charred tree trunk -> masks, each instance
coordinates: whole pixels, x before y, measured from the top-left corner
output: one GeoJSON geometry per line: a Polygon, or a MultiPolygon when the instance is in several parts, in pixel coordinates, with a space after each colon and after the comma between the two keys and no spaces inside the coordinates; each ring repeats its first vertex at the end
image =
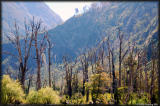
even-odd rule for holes
{"type": "Polygon", "coordinates": [[[40,62],[39,58],[41,58],[39,56],[38,49],[36,49],[37,61],[37,89],[38,91],[41,87],[41,76],[40,71],[41,65],[40,67],[40,62]]]}
{"type": "Polygon", "coordinates": [[[117,86],[116,81],[115,71],[114,58],[113,51],[114,50],[110,51],[112,56],[112,70],[113,82],[112,86],[114,95],[115,103],[116,104],[118,104],[118,95],[116,94],[117,92],[117,88],[116,84],[117,86]]]}
{"type": "Polygon", "coordinates": [[[154,87],[154,78],[155,64],[155,60],[153,58],[152,62],[153,60],[152,64],[152,68],[151,77],[151,86],[150,91],[151,99],[151,103],[154,104],[155,100],[153,93],[154,87]]]}
{"type": "Polygon", "coordinates": [[[120,44],[119,48],[120,46],[119,53],[119,85],[121,88],[121,61],[122,63],[121,56],[121,52],[122,52],[121,48],[122,44],[122,40],[120,38],[120,44]]]}
{"type": "MultiPolygon", "coordinates": [[[[50,46],[48,50],[48,54],[49,58],[48,56],[49,62],[48,66],[49,76],[49,85],[51,88],[51,75],[50,68],[51,64],[50,57],[50,46]]],[[[50,45],[50,44],[49,43],[49,45],[50,45]]]]}
{"type": "Polygon", "coordinates": [[[22,87],[24,90],[25,86],[24,88],[25,79],[25,75],[26,73],[25,68],[24,68],[22,63],[20,64],[21,76],[21,81],[22,87]]]}
{"type": "MultiPolygon", "coordinates": [[[[85,76],[86,80],[87,84],[88,82],[88,62],[86,59],[85,68],[86,76],[85,74],[86,78],[85,76]]],[[[88,103],[89,97],[89,89],[87,89],[86,94],[86,100],[88,103]]]]}
{"type": "Polygon", "coordinates": [[[47,36],[48,48],[48,62],[49,60],[48,67],[49,79],[49,85],[51,88],[51,69],[50,71],[51,62],[50,57],[51,59],[51,44],[49,39],[48,38],[47,36]]]}
{"type": "MultiPolygon", "coordinates": [[[[160,51],[159,51],[158,52],[158,65],[157,63],[158,71],[158,103],[160,106],[160,64],[159,66],[160,62],[160,51]]],[[[160,50],[160,36],[159,36],[158,49],[158,50],[160,50]]],[[[160,5],[160,2],[159,3],[160,5]]]]}
{"type": "Polygon", "coordinates": [[[70,97],[71,99],[72,93],[72,85],[71,87],[72,79],[72,65],[69,70],[70,70],[69,74],[68,87],[68,94],[70,97]]]}
{"type": "Polygon", "coordinates": [[[27,95],[28,94],[30,89],[32,79],[32,75],[31,77],[30,75],[29,80],[27,91],[27,95]]]}

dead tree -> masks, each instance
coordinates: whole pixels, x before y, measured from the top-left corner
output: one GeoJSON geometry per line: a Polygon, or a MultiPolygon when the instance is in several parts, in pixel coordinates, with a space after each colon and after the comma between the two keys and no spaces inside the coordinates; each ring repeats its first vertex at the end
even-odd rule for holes
{"type": "Polygon", "coordinates": [[[112,74],[111,67],[111,58],[110,45],[109,36],[107,39],[107,44],[108,56],[107,55],[108,59],[109,63],[108,61],[109,65],[109,67],[110,79],[112,75],[110,74],[112,74]]]}
{"type": "MultiPolygon", "coordinates": [[[[108,36],[107,43],[108,49],[108,53],[111,54],[111,62],[112,66],[111,64],[112,68],[112,76],[113,80],[112,87],[114,96],[115,104],[118,104],[119,99],[118,101],[117,88],[117,80],[115,74],[115,69],[114,56],[114,47],[113,46],[111,47],[109,39],[109,38],[108,36]]],[[[109,58],[110,58],[110,57],[109,56],[109,58]]]]}
{"type": "Polygon", "coordinates": [[[98,57],[99,61],[101,61],[102,66],[104,63],[104,52],[105,54],[104,49],[105,45],[104,40],[104,38],[101,43],[100,41],[100,44],[98,48],[99,48],[99,53],[98,57]]]}
{"type": "Polygon", "coordinates": [[[129,58],[128,59],[129,73],[129,85],[132,90],[133,88],[132,89],[133,85],[133,81],[134,75],[133,76],[134,72],[134,66],[136,63],[135,64],[134,53],[133,55],[135,46],[134,44],[131,49],[129,58]]]}
{"type": "Polygon", "coordinates": [[[82,65],[83,77],[83,83],[82,94],[84,97],[85,93],[85,73],[84,69],[85,71],[84,66],[84,61],[83,57],[80,57],[81,65],[82,65]]]}
{"type": "MultiPolygon", "coordinates": [[[[85,71],[85,79],[88,84],[89,79],[88,76],[88,64],[89,66],[88,61],[88,56],[85,55],[85,69],[84,67],[85,71]]],[[[86,95],[86,100],[88,103],[89,97],[89,90],[87,88],[86,95]]]]}
{"type": "Polygon", "coordinates": [[[92,49],[88,52],[88,56],[90,64],[92,68],[92,73],[94,73],[93,67],[94,69],[93,65],[94,67],[94,48],[92,49]]]}
{"type": "Polygon", "coordinates": [[[97,52],[95,47],[94,49],[93,47],[92,56],[92,64],[91,62],[92,66],[92,73],[95,73],[95,71],[93,71],[93,67],[96,68],[97,57],[96,52],[97,52]]]}
{"type": "Polygon", "coordinates": [[[113,52],[114,54],[114,49],[110,50],[110,52],[112,57],[111,61],[112,59],[112,71],[113,81],[112,86],[114,95],[115,103],[116,104],[118,104],[118,100],[117,89],[117,80],[115,74],[115,69],[114,60],[114,56],[113,52]]]}
{"type": "Polygon", "coordinates": [[[19,65],[19,70],[21,75],[20,80],[21,83],[24,90],[25,76],[28,69],[27,70],[27,66],[28,60],[30,56],[30,52],[31,48],[34,35],[34,28],[37,27],[33,24],[35,24],[34,19],[31,23],[31,25],[32,26],[27,25],[26,20],[25,23],[25,38],[23,39],[24,41],[24,53],[22,53],[22,43],[21,45],[20,41],[19,26],[18,28],[16,21],[14,25],[15,30],[14,31],[11,35],[7,35],[7,37],[9,40],[14,46],[17,50],[18,51],[18,55],[13,54],[10,52],[6,52],[6,51],[2,53],[8,54],[18,59],[19,65]],[[31,27],[31,31],[30,32],[30,27],[31,27]]]}
{"type": "Polygon", "coordinates": [[[55,76],[56,78],[55,73],[56,75],[55,71],[53,74],[52,72],[52,79],[53,77],[52,83],[52,87],[55,91],[56,87],[55,85],[56,85],[55,81],[56,83],[55,78],[56,80],[55,76]]]}
{"type": "Polygon", "coordinates": [[[119,44],[119,85],[121,88],[121,70],[122,62],[124,58],[128,52],[128,49],[125,51],[123,55],[122,56],[123,49],[122,47],[123,43],[123,36],[124,36],[120,30],[119,26],[118,28],[118,32],[119,44]]]}
{"type": "Polygon", "coordinates": [[[63,75],[62,73],[61,79],[62,83],[61,81],[60,92],[61,97],[63,94],[63,89],[64,83],[63,85],[64,79],[63,75]]]}
{"type": "Polygon", "coordinates": [[[36,26],[34,28],[34,43],[36,44],[34,44],[36,52],[36,56],[37,68],[37,89],[38,91],[41,87],[41,77],[40,73],[41,65],[41,59],[42,61],[41,56],[44,51],[46,47],[45,38],[46,40],[46,32],[44,32],[44,35],[41,41],[39,43],[38,40],[39,40],[38,36],[40,31],[42,21],[41,23],[41,20],[39,20],[36,24],[32,24],[32,26],[36,26]]]}
{"type": "Polygon", "coordinates": [[[73,93],[77,93],[78,91],[78,71],[76,71],[73,76],[73,80],[72,82],[73,88],[72,86],[73,90],[73,93]]]}
{"type": "Polygon", "coordinates": [[[154,104],[155,102],[155,97],[154,92],[155,84],[154,86],[155,80],[155,73],[156,69],[155,71],[156,63],[157,54],[156,56],[157,53],[157,50],[155,44],[154,46],[153,41],[151,42],[152,44],[151,43],[152,51],[152,57],[151,55],[152,63],[151,76],[151,84],[150,91],[151,99],[151,103],[154,104]]]}
{"type": "Polygon", "coordinates": [[[66,56],[63,56],[63,60],[64,66],[66,73],[66,77],[67,87],[67,91],[70,98],[71,98],[72,94],[72,75],[73,67],[75,66],[76,62],[75,60],[75,64],[72,65],[70,62],[70,64],[68,63],[69,59],[68,61],[66,56]]]}
{"type": "Polygon", "coordinates": [[[29,92],[32,81],[32,79],[33,75],[30,75],[29,78],[28,86],[27,91],[27,95],[29,92]]]}
{"type": "Polygon", "coordinates": [[[48,44],[48,62],[49,60],[48,65],[48,71],[49,75],[48,73],[49,77],[49,85],[51,88],[51,72],[50,67],[51,69],[51,51],[52,45],[48,37],[48,32],[46,37],[48,44]]]}
{"type": "MultiPolygon", "coordinates": [[[[109,36],[106,41],[107,43],[107,49],[108,53],[107,51],[108,55],[107,58],[108,56],[109,69],[109,73],[110,78],[111,80],[113,74],[115,77],[115,73],[113,73],[111,65],[112,60],[111,62],[111,56],[110,45],[109,36]]],[[[113,92],[113,86],[111,86],[110,91],[111,92],[113,92]]],[[[115,83],[115,82],[114,81],[114,83],[115,83]]]]}
{"type": "MultiPolygon", "coordinates": [[[[160,64],[159,66],[160,62],[160,51],[158,51],[158,65],[157,63],[158,71],[158,103],[160,106],[160,64]]],[[[160,42],[159,43],[158,41],[158,45],[157,49],[160,50],[160,42]]],[[[160,41],[160,36],[159,37],[159,41],[160,41]]]]}
{"type": "MultiPolygon", "coordinates": [[[[82,57],[80,58],[82,66],[83,72],[83,87],[82,94],[84,97],[85,93],[85,83],[88,82],[88,64],[89,66],[88,61],[88,57],[86,53],[83,53],[82,57]]],[[[87,89],[87,94],[86,98],[87,96],[86,100],[88,101],[88,98],[89,92],[87,89]]]]}
{"type": "Polygon", "coordinates": [[[137,56],[137,65],[135,73],[133,87],[134,85],[134,90],[137,91],[138,89],[138,79],[139,81],[138,77],[139,73],[139,69],[140,69],[142,65],[142,61],[143,57],[142,59],[143,55],[142,57],[143,53],[142,49],[140,49],[139,51],[138,49],[136,56],[137,54],[136,58],[137,56]]]}
{"type": "Polygon", "coordinates": [[[149,88],[148,80],[148,76],[147,69],[148,71],[147,67],[147,63],[148,61],[146,51],[144,48],[143,55],[142,54],[143,58],[142,57],[143,61],[142,59],[144,65],[145,79],[145,83],[146,87],[145,88],[145,92],[148,92],[149,91],[148,87],[149,88]]]}

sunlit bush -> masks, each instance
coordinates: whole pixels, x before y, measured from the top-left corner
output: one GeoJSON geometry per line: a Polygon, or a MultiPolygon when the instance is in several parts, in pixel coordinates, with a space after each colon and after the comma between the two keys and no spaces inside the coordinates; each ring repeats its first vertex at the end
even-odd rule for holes
{"type": "Polygon", "coordinates": [[[52,88],[46,87],[47,88],[43,88],[38,91],[38,93],[41,105],[42,104],[59,104],[60,103],[60,99],[58,95],[55,91],[52,90],[52,88]]]}
{"type": "Polygon", "coordinates": [[[3,75],[2,84],[2,97],[1,99],[3,104],[14,104],[23,103],[25,102],[24,97],[25,95],[21,86],[19,82],[20,81],[15,80],[17,81],[12,80],[9,76],[10,75],[3,75]]]}
{"type": "Polygon", "coordinates": [[[144,92],[144,93],[139,94],[137,93],[133,93],[135,92],[130,93],[130,91],[128,94],[128,87],[122,87],[118,88],[118,95],[119,99],[118,97],[119,103],[120,104],[150,104],[150,99],[148,98],[149,96],[149,94],[144,92]]]}
{"type": "MultiPolygon", "coordinates": [[[[112,102],[112,98],[110,93],[107,93],[103,94],[99,94],[96,98],[96,99],[95,103],[98,104],[114,104],[112,102]]],[[[93,96],[97,96],[95,94],[93,96]]],[[[96,97],[94,97],[94,98],[95,98],[96,97]]]]}
{"type": "Polygon", "coordinates": [[[70,97],[66,95],[63,95],[63,96],[60,101],[60,103],[65,104],[67,104],[67,100],[70,100],[68,98],[70,97]]]}
{"type": "Polygon", "coordinates": [[[39,96],[37,91],[31,90],[28,95],[26,99],[26,102],[29,104],[39,104],[39,96]]]}
{"type": "Polygon", "coordinates": [[[36,91],[30,91],[27,97],[27,103],[30,104],[59,104],[60,102],[60,98],[57,93],[58,92],[53,91],[52,88],[47,87],[45,88],[41,88],[38,92],[36,91]]]}
{"type": "Polygon", "coordinates": [[[60,102],[63,104],[83,104],[85,102],[84,98],[81,93],[75,93],[75,95],[74,93],[70,99],[68,95],[64,95],[61,100],[60,102]]]}
{"type": "Polygon", "coordinates": [[[72,98],[72,104],[82,104],[83,102],[83,97],[81,93],[76,93],[72,96],[71,100],[72,98]]]}

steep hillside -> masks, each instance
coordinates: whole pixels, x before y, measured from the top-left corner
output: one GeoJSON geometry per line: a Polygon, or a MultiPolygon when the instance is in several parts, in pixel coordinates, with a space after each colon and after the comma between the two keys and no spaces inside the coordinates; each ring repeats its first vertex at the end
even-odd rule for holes
{"type": "MultiPolygon", "coordinates": [[[[124,32],[126,43],[126,45],[128,41],[135,42],[139,47],[143,47],[145,45],[149,45],[150,43],[150,39],[156,39],[157,41],[158,35],[158,3],[154,2],[109,2],[107,3],[103,2],[101,3],[97,3],[93,4],[89,11],[83,14],[77,15],[71,18],[61,25],[58,25],[56,28],[49,30],[49,37],[51,41],[55,46],[54,45],[53,53],[58,58],[56,58],[58,62],[62,62],[62,56],[67,55],[68,55],[74,59],[74,58],[80,54],[80,49],[91,47],[95,46],[101,40],[103,36],[104,37],[110,36],[112,43],[118,44],[117,43],[117,35],[115,29],[118,25],[123,32],[124,32]]],[[[16,53],[15,51],[10,44],[7,44],[2,46],[2,51],[7,50],[5,51],[11,50],[16,53]]],[[[3,55],[3,61],[5,58],[7,64],[12,64],[11,59],[6,59],[7,55],[3,55]]],[[[32,60],[31,59],[29,63],[32,68],[36,66],[31,63],[36,60],[32,60]]],[[[115,52],[119,50],[118,47],[115,51],[115,52]]],[[[32,56],[34,56],[34,52],[32,52],[32,56]]]]}
{"type": "Polygon", "coordinates": [[[113,41],[113,43],[117,43],[117,38],[115,33],[115,29],[118,25],[123,32],[124,32],[125,36],[125,40],[135,41],[141,47],[145,44],[149,44],[149,39],[151,38],[155,38],[159,35],[157,34],[158,30],[158,11],[157,7],[158,7],[157,3],[151,2],[110,2],[106,3],[105,2],[101,3],[93,4],[90,10],[86,13],[72,17],[66,22],[62,25],[56,27],[56,28],[49,31],[50,37],[55,44],[55,51],[54,51],[58,56],[60,60],[62,56],[67,54],[71,56],[75,57],[78,52],[79,54],[79,49],[82,48],[88,47],[95,46],[97,42],[95,41],[100,41],[102,37],[106,36],[110,36],[113,41]]]}
{"type": "MultiPolygon", "coordinates": [[[[21,32],[25,31],[24,30],[24,21],[26,17],[26,20],[30,20],[34,17],[33,16],[37,19],[41,19],[43,22],[46,27],[47,25],[47,29],[53,28],[58,25],[62,23],[62,21],[61,17],[50,9],[45,3],[41,2],[2,2],[2,29],[3,33],[6,33],[10,31],[10,30],[13,26],[15,19],[18,24],[21,32]]],[[[4,37],[5,39],[5,36],[4,37]]]]}

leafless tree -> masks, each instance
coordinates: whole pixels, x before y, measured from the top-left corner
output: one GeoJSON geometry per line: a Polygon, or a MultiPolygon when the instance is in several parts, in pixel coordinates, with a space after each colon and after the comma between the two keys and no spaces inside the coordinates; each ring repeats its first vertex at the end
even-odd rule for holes
{"type": "Polygon", "coordinates": [[[155,87],[154,82],[155,84],[155,79],[156,65],[156,61],[157,55],[156,56],[157,52],[156,44],[155,46],[153,41],[151,41],[152,53],[151,60],[152,58],[152,63],[151,76],[151,85],[150,89],[151,101],[152,105],[155,101],[154,94],[153,92],[155,87]]]}
{"type": "Polygon", "coordinates": [[[88,58],[87,53],[83,53],[83,54],[80,59],[82,65],[83,73],[83,88],[82,93],[84,97],[85,94],[85,83],[88,82],[88,64],[89,66],[88,62],[88,58]]]}
{"type": "Polygon", "coordinates": [[[49,80],[49,85],[51,88],[51,69],[50,71],[51,65],[51,49],[53,46],[51,43],[51,42],[48,37],[48,32],[46,37],[48,44],[48,59],[49,63],[48,61],[48,66],[49,80]]]}
{"type": "Polygon", "coordinates": [[[43,35],[44,35],[41,41],[39,43],[38,39],[39,41],[39,33],[40,35],[42,21],[40,20],[38,21],[36,22],[38,23],[33,23],[32,25],[34,28],[34,44],[36,52],[36,56],[37,68],[37,89],[38,91],[41,87],[41,77],[40,73],[41,65],[41,60],[42,62],[41,56],[44,51],[46,47],[46,45],[45,41],[47,32],[44,32],[43,35]]]}
{"type": "Polygon", "coordinates": [[[119,85],[121,88],[121,70],[122,62],[124,58],[128,52],[128,48],[125,52],[124,50],[124,54],[122,54],[123,52],[123,48],[122,47],[124,39],[123,40],[124,35],[118,26],[118,32],[119,46],[119,85]]]}
{"type": "MultiPolygon", "coordinates": [[[[158,71],[158,104],[160,104],[160,64],[159,66],[160,62],[160,51],[159,52],[158,50],[158,65],[157,63],[158,71]]],[[[160,50],[160,42],[158,42],[158,47],[156,47],[160,50]]],[[[160,41],[160,37],[159,35],[159,39],[160,41]]]]}
{"type": "Polygon", "coordinates": [[[63,61],[66,74],[67,90],[68,94],[71,98],[72,94],[72,75],[73,69],[77,61],[76,60],[74,64],[70,63],[69,65],[69,58],[66,57],[68,56],[63,56],[63,61]]]}
{"type": "Polygon", "coordinates": [[[27,70],[27,66],[28,60],[30,56],[30,52],[32,44],[34,37],[34,30],[36,26],[33,24],[35,24],[34,19],[32,22],[31,20],[30,26],[28,25],[27,24],[25,20],[25,36],[23,40],[24,40],[24,53],[22,53],[22,49],[23,50],[20,38],[19,28],[16,22],[15,22],[14,26],[14,30],[12,34],[11,32],[11,35],[7,35],[7,37],[9,40],[14,46],[18,52],[18,55],[11,53],[11,51],[7,52],[8,51],[4,51],[3,53],[8,54],[18,59],[19,65],[19,70],[21,74],[20,77],[21,75],[20,81],[22,85],[22,86],[24,90],[25,76],[28,69],[27,70]]]}
{"type": "MultiPolygon", "coordinates": [[[[113,93],[114,93],[115,104],[117,104],[118,103],[118,95],[116,93],[117,92],[117,80],[115,75],[114,48],[113,46],[111,47],[111,45],[110,45],[109,35],[107,39],[108,52],[110,55],[109,55],[109,60],[111,58],[111,65],[110,62],[109,62],[110,66],[112,66],[112,78],[113,78],[112,89],[113,89],[113,93]],[[111,57],[110,56],[111,56],[111,57]]],[[[109,61],[110,61],[110,60],[109,61]]],[[[111,69],[111,68],[110,69],[111,69]]]]}
{"type": "Polygon", "coordinates": [[[109,36],[107,39],[107,46],[108,54],[108,58],[109,62],[107,63],[109,63],[109,67],[110,77],[111,78],[112,71],[111,70],[111,58],[110,45],[109,36]]]}
{"type": "Polygon", "coordinates": [[[29,92],[32,81],[32,79],[33,75],[30,75],[29,78],[28,86],[27,91],[27,95],[29,92]]]}

